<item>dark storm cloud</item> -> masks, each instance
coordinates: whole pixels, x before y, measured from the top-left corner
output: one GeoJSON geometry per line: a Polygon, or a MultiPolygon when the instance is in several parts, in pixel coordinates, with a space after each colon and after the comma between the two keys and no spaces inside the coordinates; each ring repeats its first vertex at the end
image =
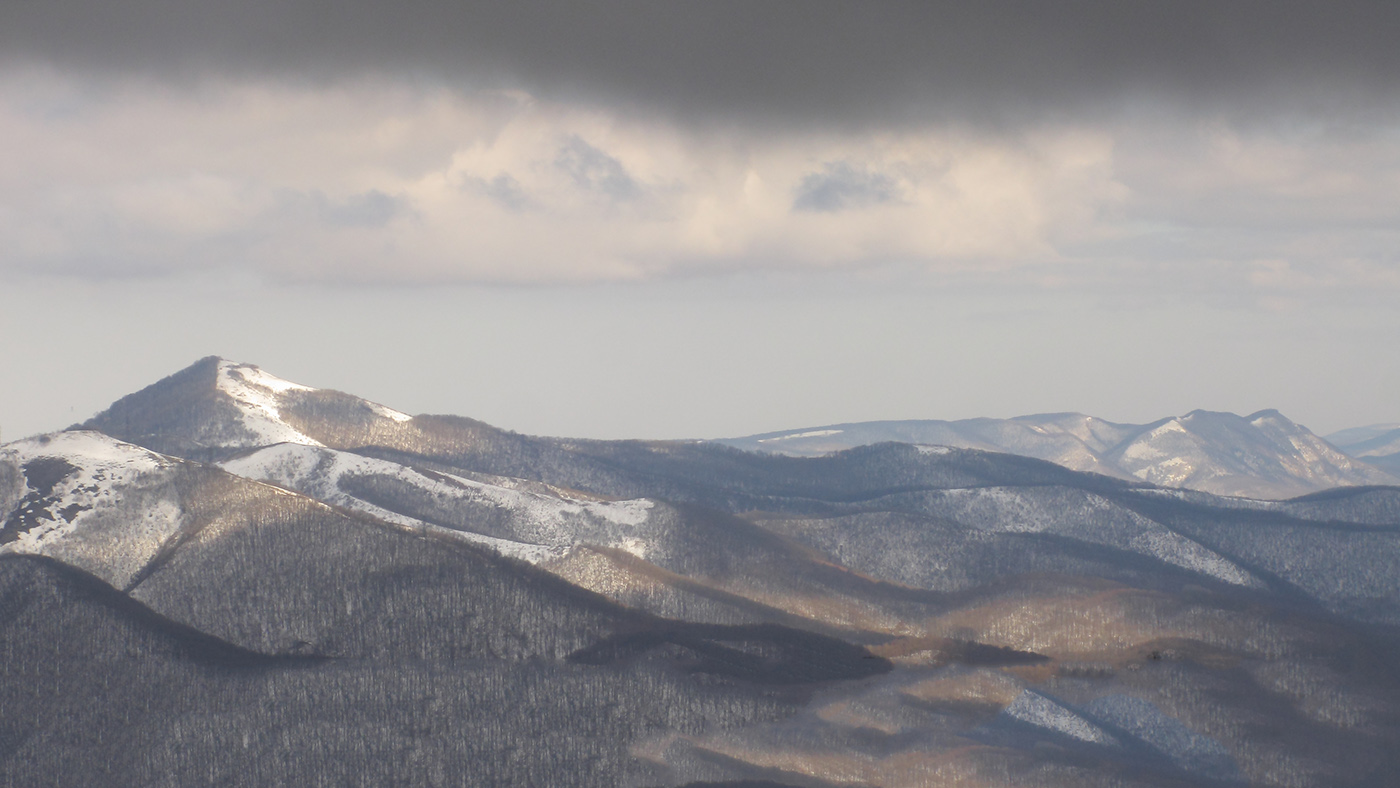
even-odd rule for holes
{"type": "Polygon", "coordinates": [[[45,60],[62,66],[180,78],[207,73],[319,79],[362,73],[421,74],[479,87],[518,87],[545,97],[594,99],[698,117],[862,123],[981,111],[1076,110],[1145,93],[1175,102],[1204,103],[1329,101],[1359,104],[1400,94],[1400,2],[1219,0],[1055,2],[859,2],[720,0],[679,4],[654,0],[524,3],[418,0],[325,2],[321,0],[8,0],[0,5],[0,50],[12,58],[45,60]]]}

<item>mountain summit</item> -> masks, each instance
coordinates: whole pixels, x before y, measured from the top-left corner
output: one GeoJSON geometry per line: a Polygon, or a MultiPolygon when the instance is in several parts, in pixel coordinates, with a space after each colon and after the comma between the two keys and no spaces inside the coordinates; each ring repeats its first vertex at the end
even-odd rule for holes
{"type": "Polygon", "coordinates": [[[332,431],[343,430],[348,424],[367,431],[377,424],[410,422],[411,416],[374,403],[337,392],[316,389],[278,378],[254,366],[211,356],[122,399],[80,426],[170,454],[210,458],[234,450],[283,443],[323,446],[326,436],[314,437],[328,429],[328,421],[336,424],[332,431]]]}

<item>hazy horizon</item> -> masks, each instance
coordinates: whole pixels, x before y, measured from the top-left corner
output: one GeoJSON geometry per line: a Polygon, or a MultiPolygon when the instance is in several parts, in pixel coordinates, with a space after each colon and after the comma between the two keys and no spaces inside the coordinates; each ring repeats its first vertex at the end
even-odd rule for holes
{"type": "Polygon", "coordinates": [[[65,427],[207,354],[236,358],[305,384],[343,390],[413,412],[457,413],[521,432],[581,437],[716,438],[824,424],[885,419],[955,419],[1072,411],[1139,423],[1199,409],[1246,413],[1272,407],[1318,433],[1400,420],[1393,394],[1400,382],[1400,56],[1400,9],[1373,3],[1184,2],[1167,6],[918,3],[600,4],[346,3],[329,16],[317,3],[75,3],[0,7],[0,143],[15,152],[0,169],[0,427],[5,439],[65,427]]]}
{"type": "Polygon", "coordinates": [[[1322,353],[1312,375],[1298,376],[1294,350],[1272,340],[1293,318],[1288,310],[1241,315],[1221,306],[1192,308],[1199,319],[1178,326],[1183,311],[1169,303],[1110,304],[1091,295],[960,291],[953,294],[891,289],[878,282],[853,287],[843,278],[796,288],[725,280],[579,287],[406,289],[386,292],[216,284],[27,284],[32,296],[4,313],[4,332],[13,337],[27,326],[52,326],[56,303],[65,320],[45,341],[6,347],[9,369],[47,369],[46,374],[14,377],[0,394],[0,427],[6,439],[66,427],[208,354],[248,362],[298,383],[347,391],[413,413],[451,413],[525,433],[597,438],[717,438],[835,423],[892,419],[953,419],[1074,411],[1124,423],[1141,423],[1198,409],[1248,413],[1271,407],[1320,434],[1392,420],[1385,367],[1364,362],[1386,358],[1388,307],[1328,309],[1337,323],[1313,341],[1345,352],[1322,353]],[[1212,353],[1211,342],[1232,331],[1237,355],[1212,353]],[[1143,332],[1176,337],[1171,345],[1141,347],[1143,332]],[[119,331],[107,330],[122,314],[144,316],[119,331]],[[1337,386],[1345,378],[1370,385],[1337,386]],[[1200,373],[1182,376],[1184,364],[1200,373]]]}

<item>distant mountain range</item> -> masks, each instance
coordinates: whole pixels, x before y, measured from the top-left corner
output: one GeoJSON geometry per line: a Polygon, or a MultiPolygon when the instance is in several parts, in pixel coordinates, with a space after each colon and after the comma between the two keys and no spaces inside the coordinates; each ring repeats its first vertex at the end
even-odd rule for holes
{"type": "Polygon", "coordinates": [[[1245,416],[1200,410],[1146,424],[1121,424],[1075,413],[1034,415],[1008,419],[927,420],[860,422],[761,434],[718,442],[738,448],[797,456],[816,456],[859,446],[891,441],[996,451],[1044,459],[1071,469],[1217,494],[1272,499],[1287,498],[1342,486],[1400,485],[1400,425],[1339,432],[1330,443],[1271,409],[1245,416]]]}
{"type": "Polygon", "coordinates": [[[1400,475],[1400,424],[1391,423],[1374,425],[1340,431],[1327,436],[1328,441],[1353,456],[1361,458],[1396,475],[1400,475]]]}
{"type": "MultiPolygon", "coordinates": [[[[1400,486],[1348,486],[1282,501],[1226,497],[984,449],[877,442],[811,458],[750,452],[706,442],[568,440],[519,435],[462,417],[405,414],[348,394],[296,385],[248,365],[211,357],[131,395],[74,429],[0,447],[0,785],[164,785],[937,786],[1383,786],[1400,767],[1400,486]]],[[[1277,458],[1283,441],[1325,457],[1329,474],[1351,472],[1324,442],[1268,411],[1246,419],[1201,413],[1141,429],[1061,416],[1062,450],[1195,476],[1149,452],[1188,447],[1255,473],[1301,473],[1277,458]],[[1234,455],[1222,448],[1232,434],[1245,444],[1234,455]]],[[[989,435],[1051,432],[1047,416],[989,435]]]]}

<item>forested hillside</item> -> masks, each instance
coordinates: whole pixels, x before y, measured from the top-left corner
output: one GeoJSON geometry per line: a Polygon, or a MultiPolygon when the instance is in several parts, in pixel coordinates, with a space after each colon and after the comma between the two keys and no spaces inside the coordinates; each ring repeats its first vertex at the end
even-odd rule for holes
{"type": "Polygon", "coordinates": [[[347,395],[285,382],[249,365],[209,358],[117,403],[79,429],[0,446],[0,785],[400,785],[1173,786],[1382,786],[1400,766],[1400,488],[1345,487],[1280,502],[1228,497],[1075,471],[1034,457],[884,442],[817,457],[790,457],[693,442],[583,441],[519,435],[461,417],[409,415],[347,395]]]}

